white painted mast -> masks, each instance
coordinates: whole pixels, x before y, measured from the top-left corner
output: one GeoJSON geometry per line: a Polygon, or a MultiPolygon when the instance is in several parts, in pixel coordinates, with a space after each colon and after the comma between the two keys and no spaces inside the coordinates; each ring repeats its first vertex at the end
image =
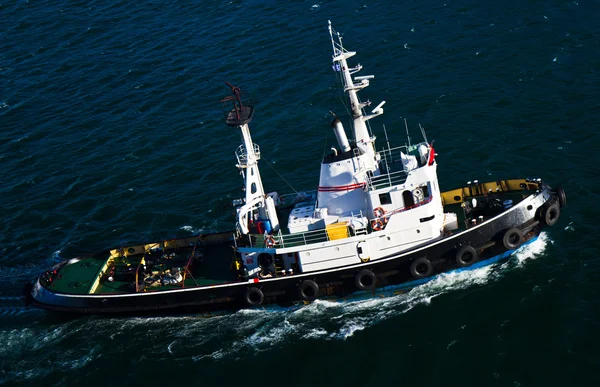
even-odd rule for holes
{"type": "Polygon", "coordinates": [[[361,103],[356,93],[369,85],[369,79],[374,79],[373,75],[357,77],[352,78],[352,75],[363,69],[360,64],[353,68],[348,68],[347,59],[355,55],[355,51],[348,51],[343,48],[341,34],[334,31],[329,20],[329,29],[333,51],[333,62],[334,70],[341,72],[344,85],[344,91],[348,93],[353,120],[354,135],[357,147],[370,156],[366,161],[371,165],[367,165],[367,169],[372,171],[377,168],[375,156],[376,152],[373,144],[376,137],[371,137],[368,130],[365,122],[383,113],[382,107],[386,101],[381,102],[372,112],[373,113],[364,117],[362,108],[370,105],[370,101],[361,103]]]}
{"type": "Polygon", "coordinates": [[[252,119],[254,111],[254,107],[250,105],[244,106],[241,101],[240,92],[239,88],[227,83],[227,85],[231,87],[233,95],[225,98],[222,102],[233,101],[233,108],[228,114],[226,120],[227,125],[238,127],[241,131],[243,143],[238,148],[235,153],[238,163],[236,165],[244,179],[245,185],[245,204],[237,209],[237,220],[239,231],[243,234],[249,233],[249,222],[256,220],[269,220],[273,230],[279,230],[279,224],[274,202],[272,197],[265,195],[258,165],[258,161],[260,158],[260,149],[258,145],[253,143],[248,124],[252,119]],[[256,212],[257,219],[251,219],[256,212]]]}

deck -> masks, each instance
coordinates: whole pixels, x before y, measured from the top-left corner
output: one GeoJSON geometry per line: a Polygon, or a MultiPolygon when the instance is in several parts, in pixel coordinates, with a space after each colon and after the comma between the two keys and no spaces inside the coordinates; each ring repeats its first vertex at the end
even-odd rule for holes
{"type": "Polygon", "coordinates": [[[232,268],[234,255],[233,244],[228,242],[227,237],[219,238],[205,245],[199,242],[197,237],[126,247],[112,250],[87,257],[80,257],[67,261],[59,268],[48,271],[41,278],[45,287],[58,293],[81,294],[116,294],[167,290],[210,285],[237,281],[236,273],[232,268]]]}

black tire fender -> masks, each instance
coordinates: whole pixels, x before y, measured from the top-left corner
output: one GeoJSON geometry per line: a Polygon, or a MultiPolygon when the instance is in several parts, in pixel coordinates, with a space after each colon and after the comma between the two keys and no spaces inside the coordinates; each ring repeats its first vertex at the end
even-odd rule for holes
{"type": "Polygon", "coordinates": [[[313,301],[317,298],[318,294],[319,288],[316,282],[311,280],[303,280],[298,286],[298,295],[301,300],[306,301],[313,301]]]}
{"type": "Polygon", "coordinates": [[[411,265],[410,269],[411,275],[415,278],[420,279],[425,278],[431,275],[433,271],[433,267],[430,261],[426,257],[422,257],[415,260],[411,265]]]}
{"type": "Polygon", "coordinates": [[[264,300],[264,294],[261,289],[260,289],[256,287],[251,287],[245,292],[244,297],[244,302],[249,306],[257,306],[262,304],[264,300]]]}
{"type": "Polygon", "coordinates": [[[543,221],[544,221],[546,225],[551,226],[555,225],[559,219],[560,215],[560,209],[559,204],[555,202],[545,209],[543,213],[543,221]]]}
{"type": "Polygon", "coordinates": [[[375,288],[376,284],[376,276],[371,270],[367,269],[363,269],[359,271],[355,277],[355,283],[356,287],[360,290],[371,290],[375,288]]]}
{"type": "Polygon", "coordinates": [[[524,240],[523,234],[521,230],[516,228],[512,228],[505,232],[503,239],[503,244],[506,249],[510,250],[514,250],[521,246],[524,240]]]}
{"type": "Polygon", "coordinates": [[[456,263],[461,267],[466,267],[471,265],[477,261],[478,257],[477,251],[473,246],[469,245],[465,245],[459,249],[456,255],[456,263]]]}

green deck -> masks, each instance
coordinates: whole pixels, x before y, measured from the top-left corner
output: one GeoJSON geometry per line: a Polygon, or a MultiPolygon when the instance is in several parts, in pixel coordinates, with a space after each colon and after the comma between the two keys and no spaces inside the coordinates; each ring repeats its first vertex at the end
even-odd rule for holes
{"type": "Polygon", "coordinates": [[[48,288],[56,292],[78,294],[87,294],[97,274],[104,263],[104,260],[92,258],[87,258],[74,263],[67,264],[61,268],[57,276],[54,277],[52,282],[47,285],[48,288]]]}

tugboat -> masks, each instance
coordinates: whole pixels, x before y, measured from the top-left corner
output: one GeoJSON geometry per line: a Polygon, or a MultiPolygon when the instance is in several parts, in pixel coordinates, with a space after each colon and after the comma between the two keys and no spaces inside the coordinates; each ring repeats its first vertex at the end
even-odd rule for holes
{"type": "Polygon", "coordinates": [[[357,53],[344,49],[340,34],[333,30],[330,21],[329,30],[333,51],[333,68],[341,77],[343,89],[349,100],[353,139],[349,139],[340,119],[334,116],[331,124],[338,144],[322,159],[317,191],[287,194],[265,191],[258,166],[261,156],[260,147],[252,141],[249,124],[253,117],[254,107],[243,103],[240,89],[228,83],[232,93],[221,102],[233,104],[226,117],[226,125],[240,129],[243,142],[235,152],[238,168],[245,184],[245,198],[236,200],[236,230],[114,248],[91,256],[79,256],[64,261],[44,272],[29,288],[28,297],[34,306],[61,312],[104,314],[138,314],[213,313],[247,308],[294,307],[320,299],[349,299],[401,293],[430,280],[441,273],[484,266],[509,256],[521,246],[536,239],[544,227],[555,225],[567,200],[562,188],[553,189],[539,179],[515,179],[486,182],[473,181],[457,189],[442,192],[438,184],[436,153],[423,132],[423,142],[378,150],[368,121],[383,114],[384,100],[367,114],[370,101],[361,102],[357,94],[367,87],[374,76],[355,76],[363,66],[350,67],[347,61],[357,53]]]}

